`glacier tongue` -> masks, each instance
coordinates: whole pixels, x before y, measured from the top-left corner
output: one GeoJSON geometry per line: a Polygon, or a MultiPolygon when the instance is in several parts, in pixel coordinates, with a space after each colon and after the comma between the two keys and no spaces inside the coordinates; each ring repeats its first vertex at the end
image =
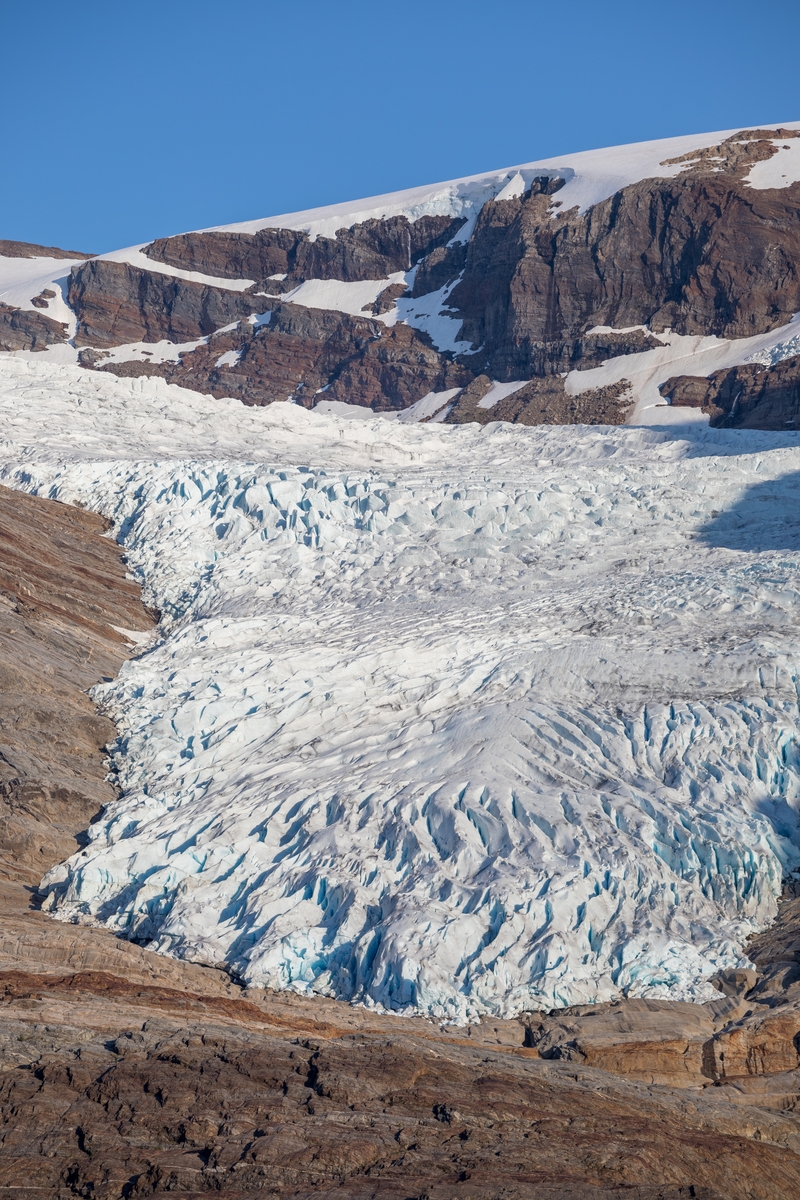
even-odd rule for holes
{"type": "Polygon", "coordinates": [[[745,961],[744,939],[773,919],[783,871],[800,866],[797,658],[794,643],[800,599],[795,436],[625,428],[420,427],[344,421],[279,405],[258,413],[149,381],[95,380],[71,368],[2,367],[5,482],[96,507],[115,520],[131,564],[164,614],[160,639],[97,693],[121,730],[112,757],[124,794],[92,828],[89,846],[46,877],[47,907],[60,919],[102,924],[164,953],[227,966],[251,984],[309,990],[454,1020],[631,995],[706,998],[713,971],[745,961]]]}

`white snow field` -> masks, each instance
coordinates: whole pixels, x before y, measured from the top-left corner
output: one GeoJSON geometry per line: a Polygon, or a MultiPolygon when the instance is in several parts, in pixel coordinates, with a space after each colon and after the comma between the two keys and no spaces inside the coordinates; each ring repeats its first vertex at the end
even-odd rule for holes
{"type": "Polygon", "coordinates": [[[17,357],[0,359],[0,475],[7,484],[93,507],[109,516],[149,601],[164,610],[159,632],[96,696],[121,730],[111,756],[123,794],[93,826],[89,846],[45,877],[46,907],[58,920],[104,925],[161,953],[226,967],[251,985],[307,990],[451,1020],[630,995],[702,999],[714,994],[707,979],[718,969],[746,962],[745,938],[774,918],[783,873],[800,866],[797,619],[800,612],[800,438],[796,435],[674,427],[422,426],[375,418],[356,421],[282,404],[255,410],[146,379],[130,380],[17,357]]]}

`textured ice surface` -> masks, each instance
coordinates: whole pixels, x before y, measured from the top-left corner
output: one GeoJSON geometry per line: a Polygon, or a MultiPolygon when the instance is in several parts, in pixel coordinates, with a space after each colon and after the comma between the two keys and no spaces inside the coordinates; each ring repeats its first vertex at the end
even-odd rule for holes
{"type": "Polygon", "coordinates": [[[800,591],[799,436],[710,429],[451,427],[321,416],[287,404],[252,410],[149,380],[122,379],[5,359],[0,364],[3,474],[6,482],[95,507],[110,516],[151,601],[164,610],[161,637],[97,693],[121,729],[112,757],[124,794],[91,829],[91,843],[46,879],[49,910],[61,919],[102,924],[165,953],[225,965],[253,984],[306,989],[454,1019],[619,995],[705,997],[714,970],[745,961],[745,937],[772,919],[783,870],[800,864],[797,656],[795,646],[800,591]]]}
{"type": "Polygon", "coordinates": [[[756,352],[749,357],[747,361],[752,361],[760,363],[766,366],[773,366],[787,358],[800,354],[800,334],[795,334],[794,336],[771,347],[756,352]]]}

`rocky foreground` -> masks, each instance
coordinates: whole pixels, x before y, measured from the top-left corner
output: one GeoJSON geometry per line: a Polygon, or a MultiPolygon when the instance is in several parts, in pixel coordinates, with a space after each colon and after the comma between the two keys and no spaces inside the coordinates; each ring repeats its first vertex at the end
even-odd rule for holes
{"type": "Polygon", "coordinates": [[[379,1015],[328,1000],[242,989],[221,972],[167,959],[90,927],[60,924],[38,912],[36,886],[43,872],[74,850],[87,824],[113,796],[101,754],[115,728],[95,712],[85,690],[114,672],[153,623],[100,519],[90,513],[0,489],[0,618],[2,821],[0,828],[0,1192],[9,1197],[229,1196],[495,1198],[755,1198],[789,1200],[800,1186],[800,900],[788,894],[777,923],[749,947],[758,972],[733,972],[718,981],[719,1000],[700,1005],[641,1000],[539,1013],[463,1028],[379,1015]]]}

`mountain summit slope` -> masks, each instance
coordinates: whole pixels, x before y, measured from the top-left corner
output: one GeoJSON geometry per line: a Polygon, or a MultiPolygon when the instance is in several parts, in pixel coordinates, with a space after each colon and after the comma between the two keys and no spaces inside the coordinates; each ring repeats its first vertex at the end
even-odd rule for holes
{"type": "MultiPolygon", "coordinates": [[[[75,263],[52,295],[21,296],[18,270],[0,314],[0,331],[14,327],[0,347],[48,353],[122,376],[157,375],[190,388],[258,405],[291,400],[307,408],[338,403],[412,420],[589,424],[665,420],[670,406],[704,410],[715,422],[783,429],[799,420],[797,363],[772,368],[797,354],[795,314],[800,312],[800,121],[579,153],[356,202],[183,234],[75,263]],[[752,361],[752,369],[704,389],[683,379],[705,379],[752,361]],[[21,313],[58,303],[60,327],[44,312],[21,313]]],[[[0,304],[4,275],[11,260],[0,259],[0,304]]]]}

